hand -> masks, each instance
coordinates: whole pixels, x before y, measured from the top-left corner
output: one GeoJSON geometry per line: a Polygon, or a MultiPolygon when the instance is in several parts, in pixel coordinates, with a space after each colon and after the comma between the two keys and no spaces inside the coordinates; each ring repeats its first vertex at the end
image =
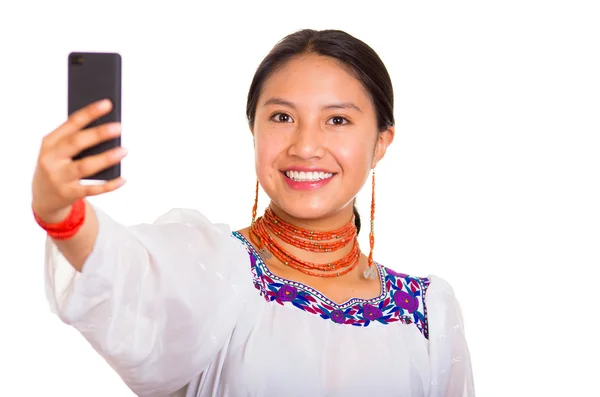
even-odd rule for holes
{"type": "Polygon", "coordinates": [[[109,100],[94,103],[83,108],[72,114],[67,121],[52,132],[43,138],[33,179],[32,188],[33,199],[32,204],[33,211],[44,221],[50,223],[60,222],[68,216],[72,205],[78,199],[114,191],[124,184],[124,179],[118,178],[108,181],[102,185],[85,186],[80,183],[81,179],[94,174],[120,162],[128,152],[122,147],[112,149],[100,154],[73,161],[72,158],[83,150],[102,142],[119,136],[121,132],[121,123],[110,123],[87,129],[82,129],[95,120],[110,112],[112,105],[109,100]]]}

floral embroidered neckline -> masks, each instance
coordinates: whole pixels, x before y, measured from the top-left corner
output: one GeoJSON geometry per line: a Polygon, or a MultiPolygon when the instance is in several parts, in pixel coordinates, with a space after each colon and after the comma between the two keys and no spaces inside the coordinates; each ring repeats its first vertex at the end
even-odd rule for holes
{"type": "Polygon", "coordinates": [[[292,305],[304,311],[317,315],[326,320],[341,324],[366,327],[374,323],[387,324],[398,322],[406,324],[415,324],[427,339],[428,333],[424,300],[425,293],[430,281],[426,278],[413,277],[388,269],[376,262],[381,285],[381,292],[379,296],[370,299],[352,298],[341,304],[336,303],[317,290],[302,283],[282,278],[272,273],[260,255],[246,238],[238,232],[232,232],[233,236],[242,242],[249,254],[254,286],[268,302],[276,302],[282,306],[292,305]]]}

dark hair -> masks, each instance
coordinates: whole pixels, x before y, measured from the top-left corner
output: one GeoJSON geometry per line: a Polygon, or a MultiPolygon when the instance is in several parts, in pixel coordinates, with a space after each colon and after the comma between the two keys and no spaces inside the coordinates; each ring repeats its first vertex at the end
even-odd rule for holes
{"type": "MultiPolygon", "coordinates": [[[[257,103],[265,81],[276,71],[285,65],[291,58],[301,55],[315,54],[332,58],[337,61],[360,81],[372,99],[376,113],[378,131],[381,132],[394,125],[393,104],[393,90],[391,81],[388,71],[380,58],[374,50],[365,43],[345,32],[338,30],[318,30],[304,29],[291,34],[279,41],[259,65],[250,86],[247,101],[246,114],[250,127],[254,125],[257,103]]],[[[355,223],[359,232],[361,223],[358,212],[354,205],[355,223]]]]}

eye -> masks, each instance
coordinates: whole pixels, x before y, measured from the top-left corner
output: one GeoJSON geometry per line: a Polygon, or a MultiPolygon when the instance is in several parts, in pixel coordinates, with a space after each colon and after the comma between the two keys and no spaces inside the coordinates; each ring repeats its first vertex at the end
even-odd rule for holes
{"type": "Polygon", "coordinates": [[[271,120],[281,123],[288,123],[293,121],[293,120],[290,115],[289,115],[285,113],[277,113],[271,117],[271,120]]]}
{"type": "Polygon", "coordinates": [[[330,119],[329,118],[328,124],[339,125],[343,125],[351,123],[349,121],[349,120],[344,117],[340,116],[335,116],[330,119]],[[332,123],[329,123],[329,121],[332,121],[332,123]]]}

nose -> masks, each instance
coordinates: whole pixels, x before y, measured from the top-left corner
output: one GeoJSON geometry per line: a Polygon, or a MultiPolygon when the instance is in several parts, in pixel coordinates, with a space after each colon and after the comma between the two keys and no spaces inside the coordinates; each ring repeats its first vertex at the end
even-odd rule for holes
{"type": "Polygon", "coordinates": [[[299,123],[294,133],[289,147],[288,154],[305,160],[316,159],[322,158],[325,153],[325,145],[324,147],[325,134],[318,125],[301,124],[299,123]]]}

